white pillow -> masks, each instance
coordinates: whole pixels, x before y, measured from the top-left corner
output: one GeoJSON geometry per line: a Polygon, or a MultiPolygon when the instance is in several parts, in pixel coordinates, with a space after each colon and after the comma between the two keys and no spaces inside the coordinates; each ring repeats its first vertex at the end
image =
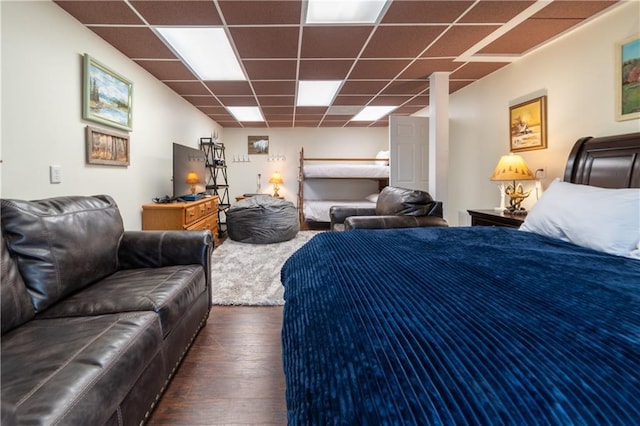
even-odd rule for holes
{"type": "Polygon", "coordinates": [[[380,193],[374,193],[365,197],[366,200],[375,203],[377,203],[378,198],[379,194],[380,193]]]}
{"type": "Polygon", "coordinates": [[[570,242],[577,245],[616,255],[631,256],[631,252],[637,247],[640,241],[640,188],[609,189],[568,183],[555,179],[530,211],[520,229],[570,242]]]}
{"type": "Polygon", "coordinates": [[[376,156],[375,158],[378,159],[383,159],[386,161],[375,161],[375,164],[380,165],[388,165],[389,163],[389,157],[390,151],[386,150],[388,151],[379,151],[376,156]]]}

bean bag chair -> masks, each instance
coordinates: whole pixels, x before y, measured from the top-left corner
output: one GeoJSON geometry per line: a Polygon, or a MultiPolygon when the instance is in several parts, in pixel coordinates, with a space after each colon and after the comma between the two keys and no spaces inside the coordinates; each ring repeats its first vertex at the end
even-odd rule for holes
{"type": "Polygon", "coordinates": [[[295,237],[299,230],[297,210],[293,203],[266,195],[257,195],[237,202],[226,211],[227,232],[230,239],[239,242],[259,244],[266,244],[286,241],[295,237]]]}

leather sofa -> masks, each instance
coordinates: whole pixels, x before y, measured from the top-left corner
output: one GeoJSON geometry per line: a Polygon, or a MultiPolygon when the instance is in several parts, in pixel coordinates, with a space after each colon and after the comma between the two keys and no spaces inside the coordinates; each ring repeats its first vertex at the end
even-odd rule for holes
{"type": "Polygon", "coordinates": [[[210,261],[212,238],[210,231],[125,231],[117,205],[111,197],[102,195],[93,197],[75,196],[32,201],[2,199],[1,204],[1,332],[1,381],[2,425],[103,425],[130,425],[144,423],[209,314],[211,296],[210,261]]]}
{"type": "Polygon", "coordinates": [[[443,218],[442,202],[433,200],[428,192],[388,186],[380,192],[375,207],[367,208],[359,208],[340,206],[331,206],[330,211],[331,230],[338,230],[375,229],[402,228],[432,226],[449,226],[443,218]]]}

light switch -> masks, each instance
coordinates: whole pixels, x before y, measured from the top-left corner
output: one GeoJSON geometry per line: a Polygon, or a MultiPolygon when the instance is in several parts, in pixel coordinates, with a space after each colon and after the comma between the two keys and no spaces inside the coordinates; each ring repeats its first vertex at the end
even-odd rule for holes
{"type": "Polygon", "coordinates": [[[62,173],[61,166],[59,165],[50,165],[50,183],[54,184],[55,183],[61,183],[62,181],[62,173]]]}

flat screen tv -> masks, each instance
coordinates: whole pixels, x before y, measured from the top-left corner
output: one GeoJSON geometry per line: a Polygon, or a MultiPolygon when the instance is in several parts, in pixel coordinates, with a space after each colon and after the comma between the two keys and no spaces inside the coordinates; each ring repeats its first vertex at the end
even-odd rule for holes
{"type": "Polygon", "coordinates": [[[201,198],[206,192],[206,176],[207,171],[206,162],[206,157],[203,151],[193,148],[175,143],[173,143],[173,198],[191,201],[201,198]]]}

